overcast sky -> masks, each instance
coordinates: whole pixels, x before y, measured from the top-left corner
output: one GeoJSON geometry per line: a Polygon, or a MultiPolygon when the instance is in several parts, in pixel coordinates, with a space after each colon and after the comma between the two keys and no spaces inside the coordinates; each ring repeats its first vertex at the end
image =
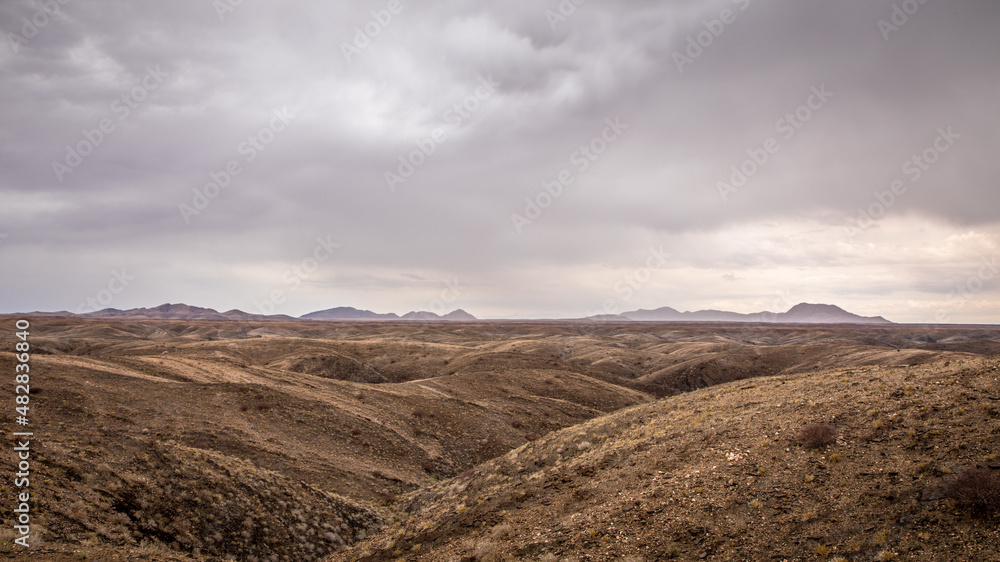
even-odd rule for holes
{"type": "Polygon", "coordinates": [[[100,0],[5,0],[0,9],[0,312],[152,306],[167,302],[296,315],[340,305],[390,312],[463,308],[480,317],[565,317],[668,306],[686,310],[784,311],[797,302],[823,302],[901,322],[1000,322],[1000,3],[993,0],[812,0],[588,1],[374,1],[100,0]]]}

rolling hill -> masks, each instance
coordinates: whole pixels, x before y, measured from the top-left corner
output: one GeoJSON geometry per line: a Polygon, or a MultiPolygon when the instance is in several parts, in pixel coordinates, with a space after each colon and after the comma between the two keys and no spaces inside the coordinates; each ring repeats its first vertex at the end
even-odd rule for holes
{"type": "MultiPolygon", "coordinates": [[[[917,559],[982,559],[998,546],[995,524],[940,493],[956,475],[975,465],[992,471],[1000,445],[1000,330],[988,327],[710,323],[234,321],[31,316],[32,497],[37,515],[35,559],[257,560],[547,560],[698,559],[816,559],[838,555],[867,561],[887,550],[917,559]],[[841,439],[824,450],[804,449],[794,438],[804,423],[836,424],[841,439]]],[[[15,558],[8,511],[0,555],[15,558]]],[[[0,332],[0,350],[14,350],[16,336],[0,332]]],[[[0,366],[13,371],[14,353],[3,351],[0,366]]],[[[0,400],[13,401],[14,385],[0,386],[0,400]]],[[[5,456],[0,470],[15,472],[14,456],[5,456]]],[[[15,431],[11,417],[0,428],[15,431]]]]}

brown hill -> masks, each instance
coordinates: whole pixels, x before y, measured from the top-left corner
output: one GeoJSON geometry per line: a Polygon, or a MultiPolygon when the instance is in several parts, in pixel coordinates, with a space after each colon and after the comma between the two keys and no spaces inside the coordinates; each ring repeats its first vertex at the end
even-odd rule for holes
{"type": "Polygon", "coordinates": [[[696,560],[821,560],[841,556],[840,560],[992,560],[1000,544],[997,517],[958,505],[943,492],[960,472],[975,466],[1000,468],[1000,360],[994,358],[907,367],[864,367],[725,384],[631,408],[553,433],[456,477],[414,492],[399,501],[391,528],[329,559],[342,560],[696,560]],[[829,445],[810,450],[798,439],[801,429],[815,423],[834,424],[837,439],[829,445]]]}
{"type": "MultiPolygon", "coordinates": [[[[915,373],[965,373],[977,358],[1000,353],[1000,331],[984,327],[824,326],[553,322],[283,322],[35,317],[31,329],[33,463],[38,559],[129,559],[174,560],[199,554],[204,559],[314,560],[372,534],[380,541],[393,536],[382,522],[398,519],[397,510],[432,498],[438,482],[459,482],[474,474],[487,483],[507,481],[498,458],[559,440],[560,430],[588,431],[595,422],[624,433],[641,430],[625,413],[639,412],[651,422],[665,410],[680,412],[698,391],[658,401],[654,398],[733,380],[728,389],[755,384],[763,402],[756,423],[783,423],[785,413],[771,403],[801,377],[818,385],[825,376],[857,382],[875,400],[887,400],[869,379],[915,373]]],[[[758,397],[746,403],[725,402],[725,410],[712,407],[712,424],[756,432],[743,413],[758,397]]],[[[618,479],[597,462],[593,486],[628,490],[644,483],[618,479]]],[[[473,555],[445,540],[425,540],[421,549],[447,557],[473,555]]],[[[665,422],[672,433],[700,426],[707,410],[696,405],[688,418],[665,422]]],[[[877,436],[870,448],[893,456],[895,442],[877,436]]],[[[815,396],[782,399],[781,404],[826,400],[826,387],[815,396]]],[[[15,336],[0,332],[0,350],[14,349],[15,336]]],[[[13,401],[13,385],[0,386],[0,400],[13,401]]],[[[947,400],[965,396],[957,388],[941,386],[947,400]]],[[[0,368],[12,369],[14,354],[2,352],[0,368]]],[[[478,533],[492,530],[493,515],[477,524],[478,533]]],[[[412,514],[405,525],[434,526],[412,514]]],[[[603,542],[572,547],[600,553],[603,542]]],[[[462,532],[442,529],[442,537],[471,538],[462,532]]],[[[0,460],[0,470],[13,471],[12,456],[0,460]]],[[[620,531],[640,533],[639,522],[630,522],[620,531]]],[[[414,558],[423,554],[408,544],[402,554],[414,558]]],[[[563,441],[564,462],[577,458],[563,441]]],[[[955,444],[973,452],[973,437],[955,444]]],[[[981,407],[988,401],[976,398],[962,408],[981,407]]],[[[528,559],[550,553],[525,550],[528,559]]],[[[667,431],[661,424],[640,431],[667,431]]],[[[692,459],[701,443],[691,440],[692,459]]],[[[945,446],[948,436],[927,444],[945,446]]],[[[13,432],[10,418],[0,428],[13,432]]],[[[2,526],[12,528],[9,511],[2,526]]]]}

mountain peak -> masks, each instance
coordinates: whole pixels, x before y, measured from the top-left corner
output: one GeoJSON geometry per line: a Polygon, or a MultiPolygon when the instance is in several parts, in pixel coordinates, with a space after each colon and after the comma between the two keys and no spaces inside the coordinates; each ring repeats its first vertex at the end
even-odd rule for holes
{"type": "Polygon", "coordinates": [[[361,310],[351,307],[337,307],[310,313],[300,316],[301,319],[312,320],[346,320],[369,319],[383,319],[388,320],[400,318],[394,313],[381,314],[366,310],[361,310]]]}
{"type": "Polygon", "coordinates": [[[815,312],[840,313],[850,314],[839,306],[827,304],[799,303],[792,307],[787,313],[815,312]]]}
{"type": "Polygon", "coordinates": [[[476,321],[477,318],[462,309],[457,309],[453,311],[442,316],[443,319],[455,321],[476,321]]]}
{"type": "Polygon", "coordinates": [[[882,317],[865,317],[848,312],[838,306],[825,304],[800,303],[791,308],[788,312],[777,315],[780,321],[794,323],[890,323],[882,317]]]}

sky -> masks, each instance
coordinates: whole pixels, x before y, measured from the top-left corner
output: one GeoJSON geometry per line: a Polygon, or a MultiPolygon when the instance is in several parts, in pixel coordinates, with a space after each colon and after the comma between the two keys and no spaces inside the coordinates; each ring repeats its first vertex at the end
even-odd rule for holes
{"type": "Polygon", "coordinates": [[[466,310],[481,318],[561,318],[669,306],[682,310],[784,311],[799,302],[822,302],[900,322],[1000,323],[1000,3],[993,0],[699,0],[602,2],[579,0],[305,1],[175,0],[5,0],[0,12],[0,312],[147,307],[169,302],[292,316],[343,305],[383,312],[466,310]]]}

